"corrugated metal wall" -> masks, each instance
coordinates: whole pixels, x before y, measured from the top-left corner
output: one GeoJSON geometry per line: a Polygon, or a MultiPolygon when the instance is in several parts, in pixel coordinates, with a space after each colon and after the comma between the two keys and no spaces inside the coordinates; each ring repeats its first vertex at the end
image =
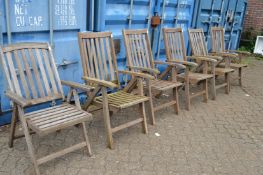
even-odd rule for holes
{"type": "MultiPolygon", "coordinates": [[[[0,44],[5,44],[19,42],[34,41],[49,42],[54,48],[54,52],[61,79],[76,81],[81,82],[82,71],[77,40],[77,32],[82,31],[113,31],[119,69],[125,69],[126,63],[125,49],[122,38],[122,29],[137,29],[148,28],[152,46],[153,54],[156,59],[165,59],[165,55],[162,35],[161,30],[162,27],[182,27],[185,35],[186,45],[188,45],[187,27],[198,28],[202,27],[206,33],[208,41],[210,40],[209,29],[211,26],[222,25],[226,27],[226,40],[228,44],[231,38],[230,48],[234,49],[238,46],[240,33],[242,29],[243,20],[247,3],[246,0],[99,0],[101,1],[91,0],[86,1],[78,0],[0,0],[0,44]],[[155,15],[160,16],[161,20],[161,24],[155,28],[151,28],[151,17],[155,15]]],[[[0,110],[0,126],[10,122],[10,104],[4,93],[6,85],[2,72],[0,75],[0,110]]]]}

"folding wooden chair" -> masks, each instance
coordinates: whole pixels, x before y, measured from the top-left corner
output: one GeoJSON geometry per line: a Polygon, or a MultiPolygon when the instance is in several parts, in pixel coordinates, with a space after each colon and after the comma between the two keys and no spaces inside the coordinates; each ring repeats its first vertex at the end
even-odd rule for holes
{"type": "Polygon", "coordinates": [[[230,76],[233,71],[234,73],[234,69],[229,68],[229,66],[230,60],[227,58],[223,58],[219,56],[213,56],[208,54],[205,38],[204,34],[203,29],[188,29],[188,32],[191,46],[192,50],[192,54],[195,56],[199,56],[207,58],[212,58],[217,60],[215,71],[216,78],[218,76],[225,76],[225,82],[215,86],[217,90],[218,89],[224,87],[225,89],[225,93],[228,94],[229,94],[230,90],[230,76]],[[218,67],[219,64],[224,62],[226,64],[225,68],[222,68],[218,67]]]}
{"type": "Polygon", "coordinates": [[[175,63],[170,63],[158,61],[154,61],[151,49],[147,29],[141,30],[123,30],[123,35],[125,44],[127,61],[127,67],[131,70],[135,71],[144,72],[151,74],[156,78],[148,82],[148,85],[146,82],[146,87],[148,91],[150,99],[150,109],[152,124],[155,124],[155,112],[169,106],[174,106],[177,115],[179,111],[178,88],[183,84],[176,81],[176,67],[183,67],[185,66],[175,63]],[[155,107],[153,105],[153,95],[152,91],[159,91],[158,95],[163,92],[169,90],[173,90],[173,100],[162,104],[155,107]],[[159,71],[155,68],[155,64],[163,64],[169,67],[164,71],[165,73],[161,75],[161,78],[157,78],[159,71]],[[172,75],[172,81],[162,80],[169,72],[173,72],[172,75]]]}
{"type": "Polygon", "coordinates": [[[186,55],[186,51],[184,42],[183,33],[181,28],[163,28],[164,39],[167,62],[178,63],[182,64],[186,66],[184,73],[179,74],[178,77],[179,78],[183,81],[185,86],[186,104],[186,109],[189,110],[190,106],[190,102],[192,98],[202,95],[203,95],[204,101],[207,102],[209,89],[208,88],[208,81],[210,80],[211,81],[213,96],[215,95],[215,83],[214,85],[215,78],[214,74],[208,72],[208,66],[211,66],[211,70],[214,70],[215,66],[216,60],[208,58],[198,57],[193,56],[191,57],[187,57],[186,55]],[[200,83],[204,85],[201,91],[194,93],[190,93],[190,85],[195,85],[200,83]],[[198,64],[199,66],[204,65],[201,72],[196,72],[196,67],[198,67],[198,64]],[[199,64],[193,62],[190,62],[187,60],[188,58],[199,61],[199,64]]]}
{"type": "MultiPolygon", "coordinates": [[[[232,68],[238,70],[238,80],[241,87],[242,85],[242,72],[243,68],[247,67],[249,65],[245,64],[242,64],[242,57],[245,55],[250,55],[250,53],[249,52],[233,50],[225,50],[225,44],[224,39],[225,41],[224,34],[224,28],[222,27],[212,27],[211,30],[212,49],[211,55],[216,55],[224,57],[229,57],[231,60],[230,64],[230,68],[232,68]]],[[[222,63],[218,66],[225,67],[225,65],[226,64],[222,63]]]]}
{"type": "Polygon", "coordinates": [[[13,110],[9,146],[13,148],[13,140],[22,136],[15,136],[16,123],[18,118],[21,122],[29,153],[33,163],[36,174],[40,174],[38,166],[48,161],[84,147],[86,147],[89,155],[91,154],[90,146],[86,129],[85,122],[91,120],[92,116],[91,114],[81,109],[76,88],[86,91],[90,90],[89,86],[84,86],[80,84],[66,81],[61,82],[54,60],[51,48],[47,43],[22,43],[7,46],[0,49],[1,61],[8,85],[8,90],[6,91],[6,95],[13,103],[13,110]],[[80,143],[38,159],[36,157],[30,134],[33,132],[41,136],[47,134],[75,125],[77,124],[81,124],[83,131],[84,141],[80,143]],[[25,108],[50,101],[54,106],[32,112],[25,112],[25,108]],[[71,89],[66,102],[61,83],[71,86],[71,89]],[[72,105],[69,103],[72,93],[74,94],[75,104],[77,105],[72,105]],[[61,99],[65,102],[59,105],[54,105],[55,101],[61,99]]]}
{"type": "Polygon", "coordinates": [[[80,33],[78,34],[81,57],[83,70],[83,78],[86,82],[86,84],[90,85],[95,86],[95,89],[90,96],[84,108],[87,109],[93,104],[99,107],[103,107],[104,122],[107,133],[108,146],[113,149],[113,141],[112,134],[116,132],[134,125],[140,123],[142,123],[144,133],[148,133],[145,112],[145,102],[149,100],[149,98],[143,95],[143,90],[142,83],[144,78],[148,80],[153,78],[152,76],[145,74],[128,71],[118,71],[116,58],[115,53],[114,45],[111,32],[101,32],[95,33],[87,32],[85,33],[80,33]],[[110,116],[114,112],[118,112],[119,110],[134,106],[139,105],[141,116],[140,118],[128,122],[115,127],[111,127],[111,121],[110,116]],[[128,84],[123,90],[116,90],[118,91],[107,95],[107,88],[116,89],[120,89],[119,73],[131,75],[135,77],[138,83],[139,91],[139,95],[131,94],[132,87],[128,84]],[[101,96],[95,97],[101,92],[103,92],[101,96]]]}

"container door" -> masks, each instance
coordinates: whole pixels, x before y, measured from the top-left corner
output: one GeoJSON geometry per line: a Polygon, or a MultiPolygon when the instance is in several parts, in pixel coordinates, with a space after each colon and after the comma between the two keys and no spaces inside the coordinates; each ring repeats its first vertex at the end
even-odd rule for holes
{"type": "Polygon", "coordinates": [[[225,10],[227,7],[228,0],[208,0],[210,1],[203,0],[199,0],[197,4],[196,2],[195,8],[195,12],[194,15],[192,28],[203,28],[205,34],[208,47],[211,48],[211,42],[210,33],[211,27],[216,26],[222,26],[222,23],[224,23],[224,16],[225,10]]]}
{"type": "Polygon", "coordinates": [[[225,30],[225,45],[226,49],[231,50],[236,50],[239,46],[240,39],[243,27],[244,17],[246,10],[247,5],[247,1],[245,0],[237,0],[236,3],[233,3],[233,1],[229,1],[228,7],[226,11],[226,20],[224,24],[225,30]]]}
{"type": "Polygon", "coordinates": [[[195,5],[194,15],[192,24],[192,28],[203,28],[206,38],[208,49],[209,51],[211,48],[211,38],[210,33],[211,27],[216,26],[223,26],[225,29],[225,45],[226,49],[234,50],[238,48],[240,35],[242,28],[244,17],[245,12],[247,3],[246,0],[208,0],[210,1],[204,0],[198,0],[195,5]]]}
{"type": "Polygon", "coordinates": [[[188,43],[188,39],[187,30],[191,25],[193,9],[194,5],[194,0],[159,0],[157,4],[157,9],[156,7],[155,15],[159,15],[161,18],[161,25],[154,29],[154,36],[152,46],[155,59],[164,60],[166,59],[164,44],[162,29],[163,28],[173,28],[180,27],[183,29],[186,48],[187,48],[188,43]]]}
{"type": "Polygon", "coordinates": [[[153,9],[155,4],[155,0],[103,0],[95,2],[95,31],[110,31],[113,33],[115,46],[115,51],[117,55],[118,67],[120,69],[126,69],[126,57],[124,44],[122,34],[122,29],[146,29],[144,28],[150,29],[151,15],[152,17],[153,9]]]}
{"type": "MultiPolygon", "coordinates": [[[[6,1],[1,1],[0,8],[0,41],[3,45],[21,42],[49,42],[53,48],[56,63],[58,67],[61,79],[81,82],[82,69],[81,67],[79,51],[77,39],[77,33],[80,31],[85,31],[87,27],[87,2],[78,0],[34,0],[36,1],[28,0],[7,0],[8,4],[3,3],[6,1]]],[[[10,122],[10,104],[7,98],[5,97],[4,92],[7,89],[3,73],[0,73],[0,87],[1,109],[2,114],[0,117],[0,125],[2,125],[10,122]]]]}

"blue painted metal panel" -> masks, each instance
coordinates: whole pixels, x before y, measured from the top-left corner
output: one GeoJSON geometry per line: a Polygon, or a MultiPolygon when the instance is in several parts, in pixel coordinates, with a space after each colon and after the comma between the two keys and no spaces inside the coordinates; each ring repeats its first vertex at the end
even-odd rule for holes
{"type": "Polygon", "coordinates": [[[161,25],[157,27],[154,31],[154,35],[152,47],[153,49],[153,54],[155,58],[155,59],[166,60],[165,51],[163,37],[162,28],[169,28],[180,27],[183,29],[186,48],[187,48],[188,44],[188,40],[187,29],[191,26],[193,11],[195,1],[193,0],[158,0],[160,1],[156,4],[160,7],[156,8],[160,10],[156,11],[161,17],[161,25]]]}
{"type": "MultiPolygon", "coordinates": [[[[4,45],[8,44],[7,27],[7,20],[9,16],[11,38],[11,43],[22,42],[50,42],[54,49],[55,62],[59,68],[59,72],[61,79],[68,80],[72,80],[78,82],[82,82],[81,78],[82,72],[77,37],[77,32],[86,30],[91,28],[87,22],[87,15],[90,11],[87,7],[87,1],[77,0],[49,0],[44,1],[40,0],[7,0],[8,6],[2,1],[0,1],[0,21],[2,21],[0,25],[0,37],[1,41],[4,45]],[[7,9],[10,13],[5,13],[7,9]]],[[[0,115],[0,125],[2,125],[10,122],[10,105],[9,100],[4,96],[4,91],[7,87],[6,86],[5,79],[1,71],[0,78],[0,94],[2,115],[0,115]]],[[[90,16],[92,19],[92,14],[90,16]]]]}
{"type": "Polygon", "coordinates": [[[207,44],[209,50],[211,49],[211,45],[210,28],[213,26],[223,26],[225,29],[225,37],[226,49],[234,50],[238,48],[241,33],[244,20],[244,16],[246,11],[247,4],[247,0],[208,0],[210,1],[204,0],[197,0],[195,7],[193,20],[192,25],[193,28],[203,28],[206,36],[207,44]]]}
{"type": "MultiPolygon", "coordinates": [[[[193,8],[194,6],[194,0],[103,0],[95,3],[95,31],[112,31],[115,39],[120,39],[120,51],[121,52],[117,53],[118,65],[120,69],[125,69],[126,65],[126,59],[125,50],[122,38],[122,29],[141,29],[148,28],[151,41],[152,45],[153,53],[155,57],[160,55],[160,58],[164,58],[165,54],[163,44],[161,30],[162,27],[181,27],[185,30],[191,25],[193,8]],[[152,28],[150,25],[151,16],[155,15],[162,16],[162,24],[156,28],[152,28]]],[[[188,37],[186,31],[185,33],[186,41],[188,37]]],[[[186,42],[186,46],[189,43],[186,42]]]]}
{"type": "Polygon", "coordinates": [[[143,29],[147,28],[150,29],[150,21],[153,11],[155,3],[155,0],[103,0],[95,2],[95,31],[112,31],[114,38],[120,41],[120,52],[116,53],[118,65],[118,69],[126,69],[126,58],[125,49],[122,37],[122,29],[143,29]]]}

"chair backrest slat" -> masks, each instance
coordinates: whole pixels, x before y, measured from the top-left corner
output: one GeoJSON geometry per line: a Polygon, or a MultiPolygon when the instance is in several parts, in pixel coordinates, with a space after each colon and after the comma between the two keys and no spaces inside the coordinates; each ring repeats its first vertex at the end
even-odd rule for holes
{"type": "Polygon", "coordinates": [[[32,92],[33,98],[38,98],[37,89],[36,91],[35,85],[33,80],[33,76],[29,65],[28,62],[25,52],[24,48],[22,51],[21,49],[22,57],[23,61],[26,72],[26,73],[28,77],[29,84],[32,92]]]}
{"type": "Polygon", "coordinates": [[[225,52],[224,34],[224,28],[222,27],[212,27],[211,30],[212,48],[212,52],[225,52]]]}
{"type": "Polygon", "coordinates": [[[8,63],[11,76],[10,79],[13,80],[11,87],[12,86],[14,87],[15,93],[16,93],[20,96],[22,96],[21,90],[19,84],[17,76],[13,62],[11,53],[9,52],[6,54],[7,58],[7,63],[8,63]]]}
{"type": "Polygon", "coordinates": [[[60,95],[61,94],[64,99],[64,94],[61,82],[58,71],[57,70],[57,69],[54,56],[53,57],[53,53],[50,46],[49,47],[47,51],[48,51],[49,58],[48,56],[49,59],[48,59],[50,63],[53,73],[54,79],[55,79],[57,83],[57,87],[59,90],[58,94],[54,94],[56,95],[60,95]]]}
{"type": "Polygon", "coordinates": [[[83,33],[79,33],[78,37],[79,41],[80,50],[83,69],[83,75],[89,77],[112,82],[119,83],[117,69],[117,65],[113,40],[111,34],[111,32],[98,32],[94,33],[90,32],[87,32],[83,33]]]}
{"type": "Polygon", "coordinates": [[[28,99],[30,98],[30,94],[28,85],[26,81],[26,76],[25,78],[24,70],[22,66],[22,64],[18,55],[18,51],[16,49],[14,52],[14,57],[17,64],[18,69],[20,76],[23,88],[25,92],[27,100],[28,99]]]}
{"type": "Polygon", "coordinates": [[[128,43],[131,43],[129,44],[131,49],[130,51],[133,56],[133,64],[136,65],[140,65],[136,49],[135,43],[134,42],[135,40],[133,35],[132,34],[128,41],[128,43]]]}
{"type": "Polygon", "coordinates": [[[192,54],[196,56],[207,56],[208,54],[207,48],[205,40],[205,38],[204,34],[203,29],[188,29],[189,38],[192,50],[192,54]]]}
{"type": "Polygon", "coordinates": [[[103,65],[102,60],[103,59],[101,55],[101,47],[102,47],[99,42],[99,38],[95,38],[96,51],[98,64],[98,68],[100,76],[101,79],[104,80],[105,80],[105,73],[106,73],[107,76],[108,72],[103,72],[105,71],[102,69],[104,69],[103,65]]]}
{"type": "Polygon", "coordinates": [[[36,49],[35,52],[36,52],[36,56],[40,71],[42,79],[43,79],[44,87],[45,90],[49,97],[50,95],[51,97],[51,93],[49,83],[46,76],[46,72],[44,68],[44,66],[42,60],[43,58],[41,57],[39,49],[36,49]]]}
{"type": "Polygon", "coordinates": [[[34,99],[39,99],[44,98],[48,101],[46,97],[55,98],[64,98],[62,87],[53,56],[52,51],[48,44],[44,43],[21,43],[3,47],[1,47],[1,59],[3,67],[4,72],[9,86],[9,90],[14,93],[21,97],[25,98],[29,100],[34,99]]]}
{"type": "Polygon", "coordinates": [[[148,31],[145,29],[141,30],[123,30],[123,34],[125,45],[127,58],[127,62],[128,66],[142,67],[147,68],[154,68],[154,61],[150,45],[150,43],[148,35],[148,31]]]}
{"type": "Polygon", "coordinates": [[[83,71],[85,76],[89,76],[88,75],[93,78],[95,77],[95,68],[93,64],[93,50],[91,48],[91,42],[89,40],[85,41],[84,39],[83,44],[83,54],[84,58],[83,59],[82,58],[84,67],[83,71]]]}
{"type": "Polygon", "coordinates": [[[187,60],[185,47],[184,42],[183,33],[181,28],[163,28],[164,40],[165,44],[165,48],[167,60],[171,61],[174,60],[182,60],[186,61],[187,60]]]}
{"type": "Polygon", "coordinates": [[[40,93],[41,97],[45,97],[44,91],[41,81],[38,68],[37,65],[34,55],[33,51],[32,49],[28,49],[30,59],[32,64],[30,65],[32,66],[35,77],[35,79],[37,82],[37,86],[40,93]]]}
{"type": "Polygon", "coordinates": [[[111,41],[106,39],[105,41],[106,45],[106,51],[108,58],[109,67],[110,71],[110,76],[111,74],[112,79],[114,79],[114,80],[118,78],[115,76],[114,69],[114,65],[112,65],[116,63],[113,63],[113,58],[111,54],[108,53],[111,53],[111,43],[110,43],[111,41]]]}
{"type": "Polygon", "coordinates": [[[53,89],[54,93],[54,94],[58,94],[58,90],[56,85],[55,78],[53,74],[54,74],[51,67],[49,60],[48,60],[49,58],[47,54],[47,51],[45,49],[41,49],[41,50],[43,54],[43,58],[45,66],[46,66],[48,75],[50,78],[51,85],[53,89]]]}
{"type": "MultiPolygon", "coordinates": [[[[105,46],[104,39],[102,38],[100,38],[101,53],[101,57],[103,66],[102,70],[105,70],[103,71],[108,73],[108,67],[107,64],[106,60],[105,49],[107,51],[105,46]]],[[[111,75],[108,74],[106,75],[109,75],[109,76],[104,77],[107,81],[109,79],[109,77],[111,75]]]]}

